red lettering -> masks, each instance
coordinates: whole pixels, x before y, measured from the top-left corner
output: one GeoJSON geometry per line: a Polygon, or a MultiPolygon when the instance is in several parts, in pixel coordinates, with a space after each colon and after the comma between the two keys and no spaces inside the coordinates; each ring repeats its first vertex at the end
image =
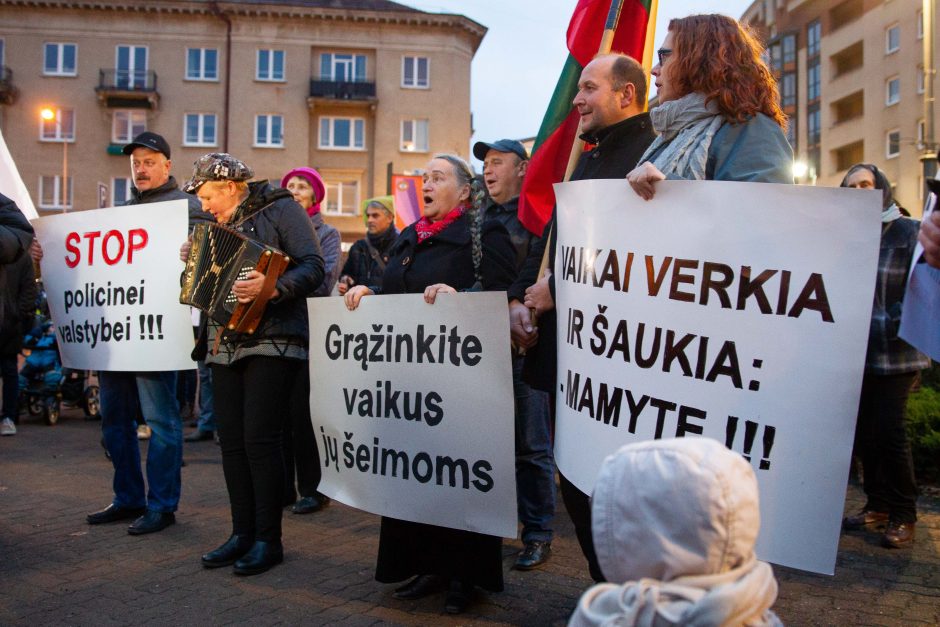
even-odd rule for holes
{"type": "Polygon", "coordinates": [[[114,265],[120,260],[124,253],[125,244],[123,236],[118,230],[111,230],[106,233],[102,241],[102,257],[107,265],[114,265]],[[109,242],[114,240],[117,237],[118,245],[117,254],[113,257],[109,255],[109,242]]]}
{"type": "Polygon", "coordinates": [[[147,231],[144,229],[140,228],[130,230],[128,234],[128,264],[133,263],[133,255],[135,251],[142,250],[147,245],[149,237],[147,231]]]}
{"type": "Polygon", "coordinates": [[[76,245],[80,240],[80,235],[76,232],[71,232],[66,236],[65,245],[67,250],[72,256],[66,255],[65,260],[66,263],[69,268],[73,268],[77,266],[80,261],[80,250],[76,245]]]}
{"type": "Polygon", "coordinates": [[[97,238],[100,237],[101,233],[99,230],[94,232],[86,232],[84,235],[85,239],[88,240],[88,264],[89,266],[93,265],[93,257],[94,243],[97,238]]]}

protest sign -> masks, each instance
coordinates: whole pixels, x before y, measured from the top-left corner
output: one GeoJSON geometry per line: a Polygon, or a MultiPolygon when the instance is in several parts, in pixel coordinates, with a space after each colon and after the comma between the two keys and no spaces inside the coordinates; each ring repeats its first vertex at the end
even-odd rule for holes
{"type": "Polygon", "coordinates": [[[349,312],[340,298],[309,298],[311,413],[323,470],[319,491],[352,507],[394,518],[506,537],[516,537],[514,411],[508,319],[505,292],[439,294],[434,305],[425,304],[422,295],[388,295],[363,297],[357,310],[349,312]]]}
{"type": "Polygon", "coordinates": [[[41,265],[44,284],[63,363],[67,367],[78,369],[132,371],[167,371],[195,368],[190,355],[193,347],[193,334],[189,307],[179,304],[180,280],[183,264],[179,258],[179,248],[188,235],[188,211],[185,199],[164,202],[85,211],[39,218],[32,223],[44,253],[41,265]]]}
{"type": "Polygon", "coordinates": [[[760,485],[762,527],[757,548],[760,559],[817,572],[833,573],[870,322],[880,228],[879,197],[859,191],[752,183],[659,181],[654,199],[646,203],[622,180],[576,182],[557,186],[559,224],[555,271],[558,313],[558,381],[555,453],[559,469],[580,489],[590,494],[602,460],[625,443],[670,437],[703,436],[719,440],[751,461],[760,485]]]}

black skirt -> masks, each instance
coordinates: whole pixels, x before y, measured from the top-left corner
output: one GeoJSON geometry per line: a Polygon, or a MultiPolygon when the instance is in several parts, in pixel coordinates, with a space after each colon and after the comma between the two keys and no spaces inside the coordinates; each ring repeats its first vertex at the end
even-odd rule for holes
{"type": "Polygon", "coordinates": [[[503,575],[500,537],[383,517],[381,521],[380,541],[375,579],[383,583],[395,583],[416,575],[436,574],[442,577],[476,585],[490,591],[498,592],[503,590],[503,575]]]}

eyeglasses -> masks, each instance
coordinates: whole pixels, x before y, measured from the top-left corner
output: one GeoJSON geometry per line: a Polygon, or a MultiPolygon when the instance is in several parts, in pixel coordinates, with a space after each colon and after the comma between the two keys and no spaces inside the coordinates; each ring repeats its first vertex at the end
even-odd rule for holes
{"type": "Polygon", "coordinates": [[[660,66],[663,65],[666,58],[673,53],[672,49],[661,48],[657,50],[658,61],[660,66]]]}

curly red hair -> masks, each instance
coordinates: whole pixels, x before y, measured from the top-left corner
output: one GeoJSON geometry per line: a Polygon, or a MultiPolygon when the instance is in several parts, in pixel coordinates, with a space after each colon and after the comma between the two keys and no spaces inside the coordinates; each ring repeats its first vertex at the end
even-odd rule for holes
{"type": "Polygon", "coordinates": [[[694,92],[704,93],[708,101],[715,101],[722,115],[729,121],[741,123],[758,113],[764,113],[786,130],[787,118],[780,107],[777,82],[761,57],[763,47],[749,29],[731,17],[718,14],[704,14],[671,20],[667,29],[673,33],[674,62],[670,67],[670,79],[679,94],[684,95],[694,92]]]}

